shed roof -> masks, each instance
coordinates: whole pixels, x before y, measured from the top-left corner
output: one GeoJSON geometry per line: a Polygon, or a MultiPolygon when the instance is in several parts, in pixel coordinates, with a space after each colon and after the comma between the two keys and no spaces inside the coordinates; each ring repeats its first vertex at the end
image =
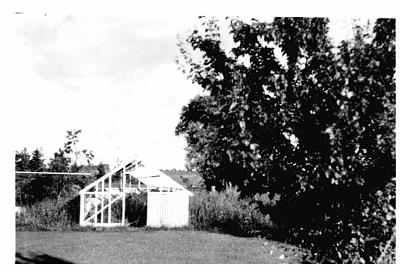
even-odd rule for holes
{"type": "Polygon", "coordinates": [[[167,188],[171,187],[177,190],[181,190],[187,193],[188,195],[193,196],[193,194],[180,184],[159,170],[153,169],[140,165],[136,167],[126,172],[126,173],[131,175],[150,187],[158,187],[162,188],[166,187],[167,188]]]}

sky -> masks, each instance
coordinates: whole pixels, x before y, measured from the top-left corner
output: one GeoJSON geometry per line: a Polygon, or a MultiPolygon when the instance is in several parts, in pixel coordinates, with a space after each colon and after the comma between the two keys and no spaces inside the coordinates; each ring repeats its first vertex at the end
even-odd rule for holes
{"type": "Polygon", "coordinates": [[[17,36],[19,56],[21,64],[20,75],[24,86],[17,90],[21,99],[18,103],[18,115],[15,122],[21,125],[16,135],[15,149],[19,150],[26,146],[29,151],[37,147],[42,148],[46,157],[50,157],[63,144],[67,129],[81,129],[79,148],[93,150],[95,157],[94,163],[101,161],[112,165],[118,160],[138,158],[158,168],[183,168],[185,159],[185,142],[183,137],[175,136],[174,129],[178,123],[181,110],[200,90],[188,80],[177,68],[175,58],[178,54],[176,34],[185,32],[192,23],[168,19],[140,19],[75,16],[53,17],[49,14],[43,17],[22,15],[17,27],[17,36]]]}
{"type": "MultiPolygon", "coordinates": [[[[46,158],[52,157],[53,153],[63,146],[66,130],[81,129],[78,148],[92,150],[95,156],[94,163],[103,162],[114,166],[118,161],[136,158],[156,168],[165,169],[183,169],[185,162],[185,141],[183,136],[175,136],[174,131],[179,121],[181,109],[196,95],[201,93],[200,88],[189,80],[178,70],[175,60],[178,55],[177,34],[185,34],[197,22],[195,17],[190,18],[170,17],[137,19],[127,16],[118,17],[74,15],[61,16],[49,14],[32,15],[26,14],[18,15],[16,34],[16,45],[19,81],[13,95],[18,98],[16,111],[13,119],[19,126],[15,128],[14,149],[19,151],[25,147],[31,151],[36,148],[41,148],[46,158]]],[[[347,37],[351,28],[351,20],[332,20],[331,34],[337,41],[347,37]]]]}

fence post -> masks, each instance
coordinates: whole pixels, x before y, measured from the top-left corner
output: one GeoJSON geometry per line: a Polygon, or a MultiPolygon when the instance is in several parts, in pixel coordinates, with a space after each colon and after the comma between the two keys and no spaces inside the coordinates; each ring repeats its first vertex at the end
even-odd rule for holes
{"type": "Polygon", "coordinates": [[[80,218],[79,216],[80,220],[79,222],[81,227],[82,226],[84,225],[84,217],[85,219],[84,212],[85,214],[84,196],[85,194],[83,193],[81,194],[80,195],[80,218]]]}
{"type": "Polygon", "coordinates": [[[109,178],[109,185],[108,206],[109,204],[108,211],[108,222],[110,225],[111,221],[111,216],[112,218],[111,211],[111,200],[112,198],[111,193],[112,181],[111,183],[112,177],[112,175],[110,175],[109,178]]]}
{"type": "Polygon", "coordinates": [[[125,217],[126,201],[126,193],[125,189],[126,179],[125,170],[126,172],[125,166],[123,169],[123,175],[122,182],[123,186],[122,189],[123,193],[122,198],[122,219],[121,224],[124,225],[125,225],[125,217]]]}
{"type": "Polygon", "coordinates": [[[95,193],[95,200],[94,198],[95,206],[95,211],[94,215],[95,213],[94,223],[97,224],[98,220],[98,215],[97,217],[98,211],[98,195],[99,197],[98,192],[98,183],[96,184],[95,193]]]}
{"type": "MultiPolygon", "coordinates": [[[[101,208],[103,209],[104,207],[104,179],[102,182],[101,197],[101,208]]],[[[104,209],[103,211],[102,209],[101,216],[101,224],[105,223],[104,222],[104,209]]]]}

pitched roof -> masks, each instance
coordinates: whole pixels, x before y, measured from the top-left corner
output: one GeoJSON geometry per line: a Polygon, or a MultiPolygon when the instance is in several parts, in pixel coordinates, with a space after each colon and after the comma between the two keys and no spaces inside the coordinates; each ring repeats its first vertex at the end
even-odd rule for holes
{"type": "Polygon", "coordinates": [[[139,166],[127,172],[129,174],[141,181],[145,184],[150,187],[173,187],[171,188],[182,190],[191,196],[194,196],[191,192],[186,189],[186,187],[182,185],[168,176],[166,174],[159,170],[153,169],[143,166],[139,166]]]}

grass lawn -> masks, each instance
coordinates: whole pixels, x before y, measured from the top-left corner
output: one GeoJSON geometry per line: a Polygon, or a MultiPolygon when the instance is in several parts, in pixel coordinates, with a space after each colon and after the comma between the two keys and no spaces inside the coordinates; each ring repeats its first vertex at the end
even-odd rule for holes
{"type": "Polygon", "coordinates": [[[301,259],[301,252],[292,246],[264,239],[235,237],[230,235],[198,231],[155,231],[135,230],[137,231],[67,232],[16,232],[16,262],[21,263],[125,263],[299,263],[301,259]]]}

